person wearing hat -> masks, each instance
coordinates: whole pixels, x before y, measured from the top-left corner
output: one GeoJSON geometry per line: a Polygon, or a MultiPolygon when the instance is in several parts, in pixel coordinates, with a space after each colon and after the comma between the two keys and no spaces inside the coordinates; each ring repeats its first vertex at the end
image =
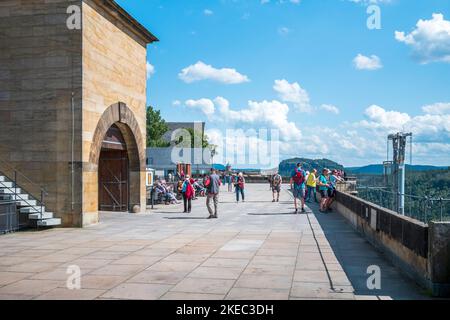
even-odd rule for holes
{"type": "Polygon", "coordinates": [[[332,211],[331,205],[332,205],[335,199],[336,193],[336,186],[339,181],[344,181],[339,177],[337,173],[337,170],[332,170],[330,175],[329,173],[329,177],[328,197],[326,208],[326,210],[331,211],[332,211]]]}

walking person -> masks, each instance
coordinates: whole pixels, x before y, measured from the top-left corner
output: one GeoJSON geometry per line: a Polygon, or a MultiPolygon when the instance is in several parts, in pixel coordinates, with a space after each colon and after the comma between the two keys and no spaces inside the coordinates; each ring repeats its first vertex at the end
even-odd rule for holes
{"type": "Polygon", "coordinates": [[[215,169],[211,169],[211,173],[209,177],[206,178],[205,186],[207,189],[208,194],[207,195],[206,203],[208,211],[210,215],[209,215],[208,219],[217,219],[218,217],[218,209],[219,195],[221,183],[220,177],[217,174],[215,169]],[[212,208],[211,203],[212,200],[214,204],[214,208],[212,208]]]}
{"type": "Polygon", "coordinates": [[[306,174],[304,170],[302,168],[301,163],[298,163],[297,166],[292,173],[290,182],[291,188],[294,198],[295,214],[298,214],[298,200],[302,201],[301,202],[301,211],[306,213],[305,208],[305,204],[306,174]]]}
{"type": "Polygon", "coordinates": [[[328,179],[328,169],[323,169],[322,174],[320,175],[318,180],[319,190],[321,196],[320,207],[319,211],[323,213],[327,212],[328,192],[328,186],[329,188],[328,179]]]}
{"type": "Polygon", "coordinates": [[[227,178],[228,188],[228,192],[232,192],[233,190],[232,191],[233,185],[233,176],[232,174],[228,174],[227,178]]]}
{"type": "Polygon", "coordinates": [[[190,176],[186,176],[186,178],[183,184],[182,189],[182,194],[184,206],[184,212],[182,213],[191,213],[192,205],[192,200],[194,197],[195,192],[190,180],[190,176]]]}
{"type": "Polygon", "coordinates": [[[317,183],[317,179],[316,174],[317,176],[317,171],[318,170],[314,169],[313,170],[309,175],[306,182],[307,188],[307,193],[306,202],[310,202],[311,200],[311,195],[314,194],[314,199],[316,203],[318,203],[316,191],[317,183]]]}
{"type": "Polygon", "coordinates": [[[280,195],[282,182],[282,178],[280,174],[277,172],[270,178],[272,191],[273,197],[273,201],[271,202],[279,202],[280,195]],[[275,198],[276,194],[277,196],[275,200],[275,198]]]}
{"type": "Polygon", "coordinates": [[[245,202],[245,191],[244,193],[245,187],[245,179],[242,172],[240,172],[237,177],[236,180],[235,186],[236,196],[236,200],[238,203],[240,199],[239,195],[241,194],[242,198],[242,201],[245,202]]]}

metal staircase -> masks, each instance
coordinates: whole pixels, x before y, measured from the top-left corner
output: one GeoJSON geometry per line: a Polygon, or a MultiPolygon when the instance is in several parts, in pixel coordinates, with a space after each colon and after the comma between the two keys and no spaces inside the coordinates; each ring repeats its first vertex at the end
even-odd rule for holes
{"type": "Polygon", "coordinates": [[[61,225],[61,218],[54,218],[54,213],[46,211],[44,200],[47,193],[42,187],[38,186],[25,176],[4,161],[0,159],[0,202],[15,202],[19,213],[19,220],[21,221],[25,220],[27,226],[42,227],[49,227],[61,225]],[[23,189],[20,184],[22,182],[27,185],[32,185],[40,191],[40,199],[37,199],[23,189]],[[11,176],[7,178],[5,171],[9,173],[11,176]],[[20,177],[21,181],[18,181],[20,177]]]}

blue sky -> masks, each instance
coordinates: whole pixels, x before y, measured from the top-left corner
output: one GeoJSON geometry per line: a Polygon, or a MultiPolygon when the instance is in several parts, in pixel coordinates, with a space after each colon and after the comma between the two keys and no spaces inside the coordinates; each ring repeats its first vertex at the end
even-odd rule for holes
{"type": "Polygon", "coordinates": [[[154,69],[148,79],[148,104],[157,107],[167,121],[206,121],[210,137],[219,141],[227,128],[259,129],[264,128],[280,130],[281,144],[280,158],[296,156],[332,159],[349,166],[381,162],[386,158],[386,135],[399,130],[411,131],[415,134],[414,157],[416,163],[442,165],[450,165],[450,3],[442,0],[300,0],[267,0],[118,0],[120,4],[159,38],[161,42],[148,46],[148,60],[154,69]],[[381,30],[370,30],[367,26],[367,7],[374,4],[379,7],[381,15],[381,30]]]}

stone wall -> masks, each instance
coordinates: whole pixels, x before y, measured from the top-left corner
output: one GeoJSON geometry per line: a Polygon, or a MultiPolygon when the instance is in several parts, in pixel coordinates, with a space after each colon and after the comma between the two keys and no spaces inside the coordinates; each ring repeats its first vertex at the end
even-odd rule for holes
{"type": "MultiPolygon", "coordinates": [[[[98,222],[98,158],[91,159],[93,154],[99,154],[103,136],[94,137],[98,129],[107,130],[104,126],[119,122],[121,130],[130,143],[129,150],[136,161],[130,171],[132,201],[130,209],[137,204],[145,211],[145,145],[146,129],[145,125],[146,89],[146,42],[150,41],[133,28],[136,23],[117,8],[114,3],[101,0],[1,0],[0,8],[0,156],[37,184],[32,184],[20,178],[18,184],[34,196],[40,198],[40,186],[44,186],[48,193],[45,203],[49,211],[53,211],[66,227],[79,227],[98,222]],[[78,5],[82,11],[82,30],[70,30],[67,26],[67,10],[70,5],[78,5]],[[105,112],[111,107],[118,112],[105,112]],[[72,96],[74,102],[72,111],[72,96]]],[[[12,171],[0,165],[0,171],[12,178],[12,171]]]]}
{"type": "Polygon", "coordinates": [[[450,238],[450,223],[431,223],[430,226],[414,219],[399,215],[394,212],[346,193],[338,192],[336,197],[335,208],[342,215],[370,242],[385,253],[388,258],[406,274],[424,288],[428,288],[437,296],[449,295],[450,275],[450,238]]]}
{"type": "MultiPolygon", "coordinates": [[[[83,122],[82,135],[83,145],[82,149],[83,169],[83,226],[98,222],[98,176],[97,172],[98,158],[90,159],[92,153],[99,154],[100,145],[94,142],[94,135],[102,116],[109,107],[122,102],[133,115],[136,125],[132,128],[128,126],[135,138],[140,137],[137,148],[139,155],[139,167],[131,170],[130,175],[131,180],[141,182],[131,184],[130,195],[139,195],[130,206],[141,205],[141,209],[145,211],[145,148],[146,126],[146,43],[127,30],[121,21],[111,14],[95,0],[84,0],[83,5],[83,110],[82,114],[83,122]]],[[[128,132],[122,132],[125,136],[128,132]]]]}
{"type": "MultiPolygon", "coordinates": [[[[72,149],[72,123],[71,100],[73,92],[75,113],[74,160],[78,165],[81,160],[81,50],[82,35],[81,30],[69,30],[66,25],[68,5],[81,5],[81,0],[36,0],[32,1],[4,0],[0,3],[0,156],[38,185],[42,185],[49,192],[45,202],[49,210],[55,212],[56,216],[61,217],[65,226],[78,225],[81,200],[81,165],[75,167],[75,188],[72,189],[71,171],[72,149]],[[72,193],[74,205],[72,209],[72,193]]],[[[40,196],[40,188],[20,176],[17,183],[38,199],[40,196]]],[[[0,165],[0,169],[12,178],[12,171],[0,165]]]]}

